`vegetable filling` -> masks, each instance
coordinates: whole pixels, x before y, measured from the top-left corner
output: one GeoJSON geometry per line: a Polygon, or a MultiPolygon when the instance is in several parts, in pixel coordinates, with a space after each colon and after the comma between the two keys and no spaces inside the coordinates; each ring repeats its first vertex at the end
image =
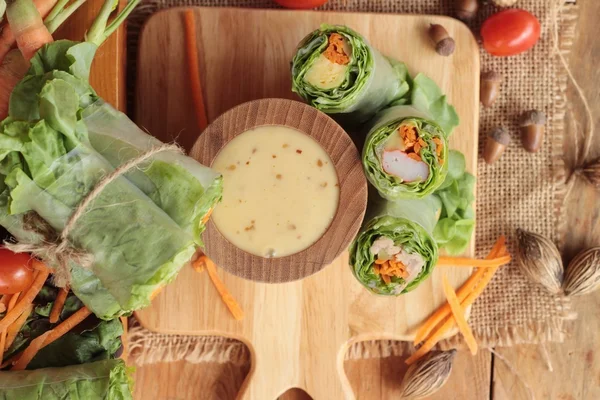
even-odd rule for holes
{"type": "Polygon", "coordinates": [[[401,245],[396,245],[392,239],[384,236],[379,236],[373,243],[370,248],[370,252],[376,257],[375,263],[373,265],[373,272],[380,277],[387,284],[391,283],[393,277],[404,279],[404,284],[406,285],[416,278],[420,273],[425,265],[425,261],[422,256],[416,253],[410,253],[403,249],[401,245]]]}
{"type": "Polygon", "coordinates": [[[328,38],[328,46],[324,51],[311,65],[304,78],[306,82],[316,87],[323,89],[333,89],[342,85],[345,81],[350,62],[351,48],[346,38],[337,33],[332,33],[328,38]]]}

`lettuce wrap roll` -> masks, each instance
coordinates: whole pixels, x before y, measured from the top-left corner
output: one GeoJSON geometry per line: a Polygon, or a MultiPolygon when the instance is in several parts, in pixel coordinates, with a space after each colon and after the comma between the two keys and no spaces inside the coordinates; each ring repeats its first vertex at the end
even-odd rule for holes
{"type": "Polygon", "coordinates": [[[438,259],[438,247],[432,234],[436,221],[436,213],[439,208],[439,202],[431,196],[421,200],[410,199],[391,202],[380,198],[375,194],[370,194],[366,218],[362,228],[350,247],[349,261],[353,274],[360,283],[373,293],[383,295],[400,295],[413,290],[430,275],[438,259]]]}
{"type": "Polygon", "coordinates": [[[333,26],[324,24],[301,41],[293,58],[291,67],[292,79],[292,90],[312,106],[345,122],[361,123],[367,121],[378,111],[393,102],[402,101],[409,91],[408,72],[404,64],[385,57],[372,47],[367,42],[360,34],[345,26],[333,26]]]}
{"type": "Polygon", "coordinates": [[[443,183],[447,173],[447,162],[448,141],[441,128],[424,113],[410,106],[396,106],[384,110],[376,116],[367,135],[362,154],[362,161],[365,174],[370,182],[378,191],[382,197],[392,201],[405,198],[422,198],[432,193],[443,183]]]}
{"type": "Polygon", "coordinates": [[[132,399],[131,372],[122,360],[113,359],[59,368],[46,368],[30,371],[29,370],[5,372],[0,372],[0,399],[37,400],[126,400],[132,399]]]}

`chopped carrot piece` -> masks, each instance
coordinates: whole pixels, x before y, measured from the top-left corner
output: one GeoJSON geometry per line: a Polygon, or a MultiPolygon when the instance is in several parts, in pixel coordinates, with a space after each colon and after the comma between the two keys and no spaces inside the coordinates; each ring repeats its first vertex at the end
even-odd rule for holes
{"type": "Polygon", "coordinates": [[[327,48],[323,54],[328,60],[334,63],[344,65],[348,64],[350,61],[350,57],[345,53],[344,48],[344,39],[339,33],[333,33],[329,36],[328,41],[329,43],[327,48]]]}
{"type": "Polygon", "coordinates": [[[192,267],[198,272],[203,272],[206,268],[206,262],[207,256],[203,254],[202,255],[198,257],[195,261],[192,262],[192,267]]]}
{"type": "Polygon", "coordinates": [[[408,156],[408,157],[414,160],[418,161],[422,161],[422,159],[418,154],[414,153],[410,153],[406,155],[408,156]]]}
{"type": "Polygon", "coordinates": [[[454,290],[448,280],[446,276],[443,276],[443,289],[457,325],[463,336],[470,350],[472,355],[476,355],[478,348],[478,346],[473,334],[465,318],[466,310],[461,305],[454,290]]]}
{"type": "Polygon", "coordinates": [[[386,284],[390,284],[391,282],[391,280],[389,276],[384,274],[385,275],[381,275],[381,276],[383,280],[386,284]]]}
{"type": "Polygon", "coordinates": [[[50,335],[53,330],[51,330],[44,333],[36,338],[32,340],[28,347],[22,352],[16,363],[12,366],[11,371],[15,371],[24,370],[31,361],[39,351],[43,347],[46,340],[50,335]]]}
{"type": "Polygon", "coordinates": [[[375,275],[379,275],[380,273],[380,267],[381,269],[380,265],[375,264],[374,266],[373,264],[373,271],[375,275]]]}
{"type": "Polygon", "coordinates": [[[217,275],[216,268],[213,262],[207,256],[205,264],[208,273],[215,287],[219,293],[225,304],[229,310],[236,320],[240,320],[244,318],[244,314],[241,308],[237,302],[229,292],[223,283],[217,275]]]}
{"type": "MultiPolygon", "coordinates": [[[[7,334],[6,343],[4,347],[4,351],[8,350],[13,343],[16,337],[26,322],[31,313],[34,309],[34,304],[30,304],[25,310],[13,324],[11,324],[7,330],[7,334]]],[[[0,356],[0,361],[2,358],[0,356]]]]}
{"type": "Polygon", "coordinates": [[[86,307],[84,306],[81,308],[48,332],[51,333],[47,337],[43,344],[44,347],[57,340],[76,326],[84,320],[90,315],[91,315],[91,311],[86,307]]]}
{"type": "Polygon", "coordinates": [[[473,267],[484,268],[492,268],[501,266],[510,263],[511,259],[511,255],[505,255],[491,259],[482,260],[464,257],[439,257],[438,261],[437,266],[473,267]]]}
{"type": "MultiPolygon", "coordinates": [[[[5,330],[0,333],[0,361],[3,359],[4,355],[5,348],[7,336],[7,330],[5,330]]],[[[12,295],[9,302],[7,307],[7,311],[9,312],[14,308],[17,301],[20,295],[20,292],[17,293],[12,295]]]]}
{"type": "Polygon", "coordinates": [[[213,211],[213,210],[212,206],[208,211],[203,217],[202,220],[202,224],[206,224],[210,218],[211,215],[213,211]]]}
{"type": "Polygon", "coordinates": [[[388,260],[378,259],[376,261],[375,259],[375,264],[385,264],[387,261],[388,260]]]}
{"type": "MultiPolygon", "coordinates": [[[[21,298],[13,309],[6,313],[6,315],[0,321],[0,332],[5,331],[24,311],[33,301],[43,286],[46,280],[49,275],[49,271],[42,271],[38,273],[30,287],[21,298]]],[[[33,259],[34,265],[37,261],[33,259]]]]}
{"type": "Polygon", "coordinates": [[[49,323],[57,323],[63,309],[67,296],[69,292],[69,288],[61,288],[58,293],[53,305],[49,318],[49,323]]]}
{"type": "MultiPolygon", "coordinates": [[[[414,340],[415,345],[425,340],[432,330],[451,313],[450,306],[446,303],[435,312],[419,329],[414,340]]],[[[471,275],[458,291],[458,298],[461,303],[480,281],[486,269],[480,268],[471,275]]],[[[496,242],[486,259],[493,259],[497,255],[502,253],[505,248],[505,237],[501,236],[496,242]]]]}

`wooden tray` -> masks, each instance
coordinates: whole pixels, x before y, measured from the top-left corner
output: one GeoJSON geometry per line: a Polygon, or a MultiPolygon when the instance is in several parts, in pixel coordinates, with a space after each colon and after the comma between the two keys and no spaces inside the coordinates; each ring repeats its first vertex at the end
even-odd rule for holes
{"type": "MultiPolygon", "coordinates": [[[[348,266],[347,251],[338,260],[318,273],[301,281],[283,284],[264,284],[247,281],[220,270],[223,280],[245,311],[245,319],[239,323],[232,318],[206,275],[185,267],[175,282],[167,287],[154,301],[152,306],[136,313],[142,325],[151,330],[166,333],[200,335],[221,335],[236,338],[247,344],[252,354],[252,368],[239,396],[247,399],[272,400],[291,387],[301,387],[315,399],[337,399],[354,397],[343,371],[345,350],[354,342],[373,339],[411,340],[418,325],[445,300],[441,286],[442,273],[457,287],[471,274],[467,268],[440,268],[416,290],[407,295],[395,298],[371,295],[355,280],[348,266]]],[[[270,97],[296,98],[290,90],[289,63],[298,41],[322,23],[345,24],[360,32],[382,53],[407,62],[411,73],[424,72],[439,84],[461,116],[461,124],[451,137],[451,146],[466,154],[468,169],[474,174],[476,170],[478,121],[479,67],[478,47],[470,31],[459,21],[445,17],[277,10],[195,8],[198,33],[201,73],[209,121],[235,105],[254,99],[270,97]],[[456,41],[456,52],[450,57],[441,57],[435,53],[427,36],[429,23],[442,23],[456,41]]],[[[143,31],[140,44],[136,117],[138,123],[163,141],[176,140],[189,150],[198,137],[185,65],[183,7],[160,12],[149,20],[143,31]]]]}

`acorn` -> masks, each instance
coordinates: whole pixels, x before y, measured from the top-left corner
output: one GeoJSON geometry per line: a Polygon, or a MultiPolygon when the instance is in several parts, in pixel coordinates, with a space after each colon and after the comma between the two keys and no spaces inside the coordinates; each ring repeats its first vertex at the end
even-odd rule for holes
{"type": "Polygon", "coordinates": [[[494,71],[487,71],[482,73],[480,79],[480,100],[484,107],[490,107],[495,101],[499,94],[502,80],[502,76],[498,73],[494,71]]]}
{"type": "Polygon", "coordinates": [[[436,24],[430,24],[429,35],[435,45],[436,52],[440,55],[445,56],[449,56],[454,52],[455,48],[455,42],[453,38],[449,35],[447,31],[442,25],[436,24]]]}
{"type": "Polygon", "coordinates": [[[522,115],[520,122],[521,138],[522,144],[526,151],[533,153],[537,152],[540,148],[543,142],[543,138],[545,129],[546,117],[544,113],[537,110],[529,110],[522,115]]]}
{"type": "Polygon", "coordinates": [[[479,7],[478,0],[455,0],[454,7],[457,18],[464,21],[472,19],[476,16],[479,7]]]}
{"type": "Polygon", "coordinates": [[[509,144],[511,139],[507,129],[503,127],[497,127],[491,131],[486,141],[486,142],[483,154],[484,159],[487,164],[491,164],[495,162],[501,156],[505,149],[509,144]]]}

